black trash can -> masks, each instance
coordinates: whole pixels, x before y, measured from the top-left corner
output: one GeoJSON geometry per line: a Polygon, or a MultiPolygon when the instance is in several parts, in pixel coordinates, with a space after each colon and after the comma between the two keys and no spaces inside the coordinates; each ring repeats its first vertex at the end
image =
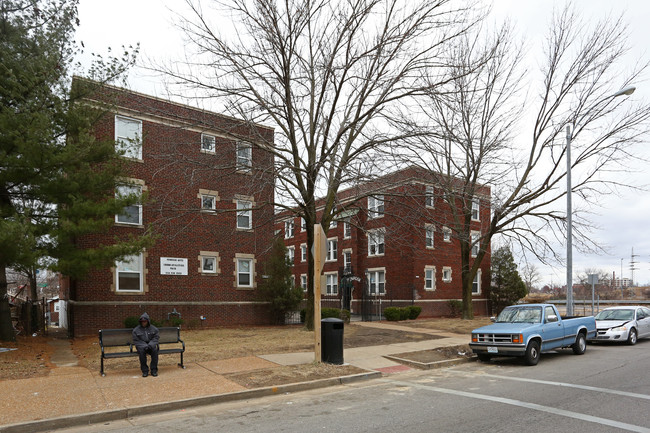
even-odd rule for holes
{"type": "Polygon", "coordinates": [[[335,364],[343,364],[343,341],[344,321],[340,319],[332,318],[321,319],[321,361],[326,363],[335,364]]]}

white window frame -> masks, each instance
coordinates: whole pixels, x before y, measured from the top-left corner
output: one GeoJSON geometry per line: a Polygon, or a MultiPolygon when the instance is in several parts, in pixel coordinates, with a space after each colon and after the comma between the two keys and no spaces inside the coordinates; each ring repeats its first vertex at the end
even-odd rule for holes
{"type": "Polygon", "coordinates": [[[351,238],[352,230],[352,226],[350,221],[346,220],[345,222],[344,220],[343,231],[343,238],[345,239],[349,239],[351,238]]]}
{"type": "Polygon", "coordinates": [[[327,247],[326,262],[334,262],[338,260],[338,239],[336,238],[328,238],[327,241],[327,247]]]}
{"type": "Polygon", "coordinates": [[[203,134],[202,132],[201,137],[201,152],[205,153],[209,153],[213,154],[216,153],[216,136],[209,134],[203,134]],[[207,142],[208,146],[206,148],[206,144],[207,142]]]}
{"type": "Polygon", "coordinates": [[[424,273],[424,290],[429,291],[436,291],[436,266],[425,266],[424,273]]]}
{"type": "Polygon", "coordinates": [[[385,207],[384,195],[377,195],[375,196],[368,196],[368,219],[374,219],[384,217],[385,207]]]}
{"type": "Polygon", "coordinates": [[[427,225],[429,224],[425,225],[425,247],[428,249],[434,249],[435,245],[434,239],[435,233],[435,227],[432,225],[427,225]]]}
{"type": "Polygon", "coordinates": [[[368,269],[368,286],[370,295],[374,295],[385,296],[386,292],[386,275],[385,268],[378,268],[376,269],[368,269]]]}
{"type": "Polygon", "coordinates": [[[471,244],[471,257],[477,257],[478,254],[480,250],[480,239],[481,233],[478,231],[471,231],[471,238],[470,236],[471,244]]]}
{"type": "Polygon", "coordinates": [[[480,221],[480,201],[478,198],[474,198],[473,200],[472,198],[471,211],[471,220],[474,221],[480,221]]]}
{"type": "Polygon", "coordinates": [[[302,274],[300,275],[301,281],[301,287],[302,287],[304,292],[307,292],[308,288],[307,280],[307,276],[306,274],[302,274]]]}
{"type": "Polygon", "coordinates": [[[452,280],[452,268],[447,266],[444,266],[442,270],[442,281],[446,283],[450,283],[452,280]]]}
{"type": "Polygon", "coordinates": [[[346,249],[342,251],[343,261],[343,265],[344,273],[346,273],[346,270],[351,270],[352,264],[352,249],[346,249]]]}
{"type": "Polygon", "coordinates": [[[115,262],[115,291],[121,293],[140,293],[144,292],[144,255],[141,253],[137,255],[127,256],[121,261],[115,262]],[[137,274],[139,279],[139,288],[136,290],[120,289],[120,274],[137,274]]]}
{"type": "Polygon", "coordinates": [[[217,255],[205,254],[200,254],[201,264],[200,273],[205,274],[218,274],[218,262],[219,260],[217,255]],[[213,261],[213,269],[206,269],[206,263],[209,261],[213,261]]]}
{"type": "Polygon", "coordinates": [[[301,262],[305,262],[308,260],[308,256],[307,245],[303,243],[303,244],[300,245],[301,249],[301,262]]]}
{"type": "Polygon", "coordinates": [[[200,194],[201,206],[201,210],[206,211],[215,211],[216,209],[216,205],[217,197],[213,195],[209,194],[200,194]],[[211,200],[211,204],[210,205],[206,207],[206,200],[211,200]]]}
{"type": "Polygon", "coordinates": [[[252,213],[253,203],[249,200],[237,199],[236,202],[237,211],[236,218],[236,228],[239,229],[249,230],[252,229],[252,213]],[[246,226],[240,225],[240,217],[244,217],[248,219],[248,225],[246,226]]]}
{"type": "Polygon", "coordinates": [[[142,160],[142,121],[140,120],[120,115],[115,115],[115,146],[118,151],[124,151],[123,157],[138,160],[142,160]],[[128,135],[120,134],[120,123],[127,123],[132,124],[138,128],[133,137],[128,135]]]}
{"type": "Polygon", "coordinates": [[[236,257],[236,287],[241,288],[254,288],[254,259],[252,258],[236,257]],[[240,279],[240,275],[248,275],[249,279],[249,284],[242,284],[240,279]],[[247,272],[241,270],[243,262],[248,262],[249,268],[247,272]]]}
{"type": "Polygon", "coordinates": [[[295,256],[295,247],[293,246],[289,247],[287,247],[287,258],[289,261],[291,266],[294,266],[295,256]]]}
{"type": "Polygon", "coordinates": [[[451,237],[452,233],[451,229],[447,227],[443,227],[442,229],[443,235],[443,241],[446,242],[451,242],[451,237]]]}
{"type": "Polygon", "coordinates": [[[288,239],[293,237],[295,233],[295,226],[293,220],[288,220],[290,221],[285,221],[284,226],[285,226],[284,233],[284,239],[288,239]]]}
{"type": "MultiPolygon", "coordinates": [[[[116,198],[125,197],[131,195],[137,195],[141,197],[143,189],[143,185],[131,184],[126,184],[124,185],[118,185],[115,192],[116,198]]],[[[143,224],[143,212],[142,205],[139,201],[135,203],[124,208],[124,209],[131,208],[137,208],[138,220],[137,222],[125,221],[121,220],[119,218],[130,214],[121,213],[115,215],[115,222],[121,224],[140,226],[143,224]]]]}
{"type": "Polygon", "coordinates": [[[244,172],[250,172],[252,169],[252,144],[244,141],[238,141],[236,144],[236,165],[237,171],[244,172]]]}
{"type": "Polygon", "coordinates": [[[325,280],[325,294],[329,296],[334,296],[338,295],[338,272],[324,272],[325,280]]]}
{"type": "Polygon", "coordinates": [[[305,232],[307,230],[306,221],[303,217],[300,217],[300,222],[301,232],[305,232]]]}
{"type": "Polygon", "coordinates": [[[367,234],[368,242],[368,257],[384,256],[385,252],[385,231],[382,227],[382,229],[369,230],[367,234]],[[372,250],[375,246],[374,251],[372,250]]]}
{"type": "Polygon", "coordinates": [[[481,293],[481,282],[482,270],[478,269],[472,284],[472,295],[480,295],[481,293]],[[476,291],[475,289],[476,286],[476,291]]]}
{"type": "Polygon", "coordinates": [[[425,191],[425,207],[430,208],[434,208],[435,199],[434,188],[433,186],[429,185],[427,185],[425,191]]]}

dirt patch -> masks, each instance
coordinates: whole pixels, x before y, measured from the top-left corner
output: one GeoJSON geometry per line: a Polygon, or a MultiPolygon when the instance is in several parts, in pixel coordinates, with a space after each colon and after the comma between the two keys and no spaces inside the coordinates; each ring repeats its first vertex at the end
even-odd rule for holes
{"type": "Polygon", "coordinates": [[[443,347],[429,350],[403,353],[392,355],[394,357],[422,363],[429,363],[443,361],[451,359],[465,358],[468,359],[472,357],[472,352],[468,344],[455,346],[443,347]]]}
{"type": "Polygon", "coordinates": [[[18,349],[14,350],[0,352],[0,380],[15,379],[43,376],[47,375],[53,366],[49,361],[53,352],[53,347],[47,343],[49,337],[35,336],[37,337],[25,336],[16,336],[17,342],[0,342],[0,347],[18,349]]]}
{"type": "Polygon", "coordinates": [[[233,373],[224,375],[227,379],[237,383],[249,389],[295,383],[350,375],[367,372],[365,370],[349,365],[334,365],[322,363],[307,364],[290,366],[285,366],[269,369],[258,370],[240,373],[233,373]]]}
{"type": "Polygon", "coordinates": [[[468,339],[472,330],[482,326],[488,325],[492,323],[488,317],[480,317],[470,320],[465,320],[457,318],[448,318],[422,319],[410,321],[396,322],[398,325],[415,328],[419,328],[432,329],[441,331],[468,335],[468,339]]]}

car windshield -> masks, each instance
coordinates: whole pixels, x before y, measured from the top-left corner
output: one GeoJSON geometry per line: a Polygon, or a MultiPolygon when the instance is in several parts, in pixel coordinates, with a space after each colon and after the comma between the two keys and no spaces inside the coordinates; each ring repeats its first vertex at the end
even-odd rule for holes
{"type": "Polygon", "coordinates": [[[541,322],[541,307],[519,307],[517,308],[507,308],[502,311],[497,318],[497,323],[537,323],[541,322]]]}
{"type": "Polygon", "coordinates": [[[632,320],[634,317],[634,310],[622,309],[615,309],[613,310],[604,310],[598,313],[595,317],[596,320],[632,320]]]}

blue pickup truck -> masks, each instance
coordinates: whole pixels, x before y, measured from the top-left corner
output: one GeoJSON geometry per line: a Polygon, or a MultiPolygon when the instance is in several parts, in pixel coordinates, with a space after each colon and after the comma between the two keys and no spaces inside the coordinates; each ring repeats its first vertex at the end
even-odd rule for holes
{"type": "Polygon", "coordinates": [[[574,354],[581,355],[586,351],[586,340],[594,337],[596,333],[596,326],[594,317],[561,317],[553,304],[526,304],[506,307],[494,320],[493,324],[473,330],[470,347],[480,360],[485,362],[494,356],[514,356],[523,357],[527,365],[536,365],[539,360],[540,353],[561,348],[572,348],[574,354]]]}

